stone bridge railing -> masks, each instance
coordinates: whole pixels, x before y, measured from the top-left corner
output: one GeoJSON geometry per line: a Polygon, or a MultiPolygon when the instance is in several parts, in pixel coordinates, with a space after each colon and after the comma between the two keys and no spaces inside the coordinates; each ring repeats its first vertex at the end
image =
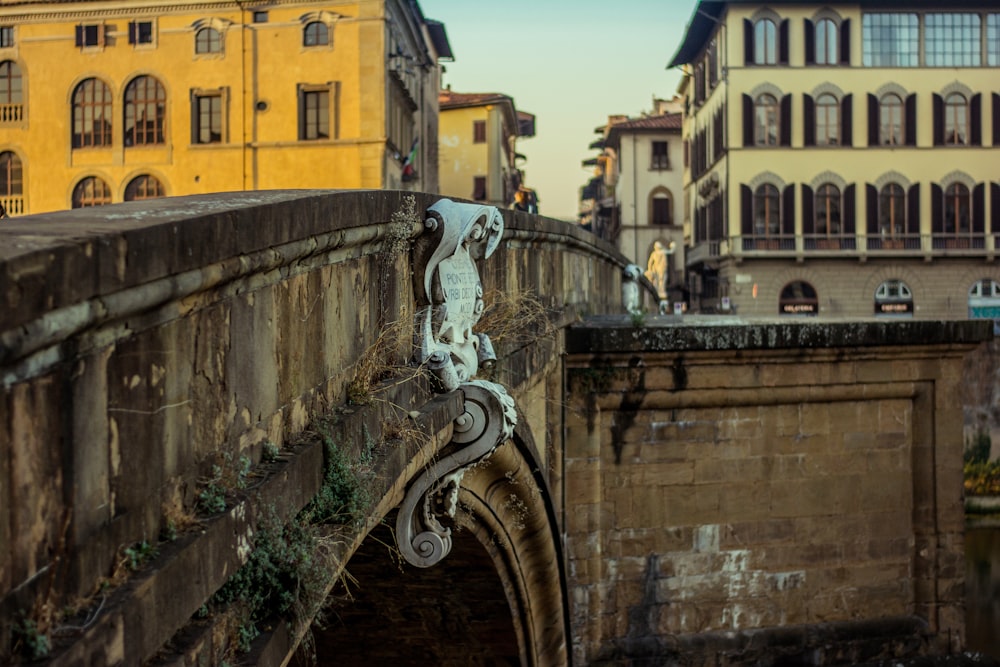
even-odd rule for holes
{"type": "MultiPolygon", "coordinates": [[[[465,406],[461,390],[435,399],[430,378],[413,366],[416,309],[411,241],[425,234],[424,212],[438,197],[397,192],[330,192],[292,191],[169,199],[3,221],[0,242],[0,657],[49,656],[53,664],[140,664],[162,655],[177,655],[175,664],[221,662],[239,647],[260,664],[279,664],[308,636],[309,620],[348,572],[344,567],[370,530],[393,514],[409,481],[445,453],[465,406]],[[349,478],[334,519],[307,521],[313,554],[327,559],[319,577],[278,616],[296,621],[282,624],[227,598],[226,581],[265,543],[325,492],[336,475],[349,478]],[[336,449],[343,468],[330,468],[336,449]]],[[[584,314],[621,311],[623,256],[591,235],[558,221],[503,211],[506,231],[494,257],[480,265],[488,310],[481,324],[493,333],[498,359],[490,377],[509,387],[522,414],[511,445],[495,455],[506,464],[486,467],[463,482],[461,524],[489,547],[501,584],[490,589],[520,610],[520,620],[505,629],[509,652],[531,664],[557,664],[566,659],[568,630],[558,528],[562,460],[551,456],[562,402],[561,329],[584,314]]],[[[289,587],[306,589],[304,572],[279,572],[289,587]]],[[[233,595],[263,594],[257,586],[233,595]]]]}

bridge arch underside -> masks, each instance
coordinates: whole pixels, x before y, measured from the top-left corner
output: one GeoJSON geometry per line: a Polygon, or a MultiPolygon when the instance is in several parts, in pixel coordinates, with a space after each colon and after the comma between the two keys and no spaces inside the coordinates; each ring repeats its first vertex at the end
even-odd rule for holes
{"type": "Polygon", "coordinates": [[[554,510],[544,479],[538,476],[537,451],[526,426],[519,425],[514,438],[499,447],[490,457],[465,473],[459,492],[455,519],[451,522],[452,550],[440,563],[424,569],[405,562],[396,546],[396,510],[391,511],[368,535],[345,565],[343,576],[328,599],[324,615],[312,628],[313,644],[300,647],[300,661],[314,649],[316,664],[361,665],[442,665],[485,667],[566,665],[568,658],[568,622],[563,569],[554,510]]]}

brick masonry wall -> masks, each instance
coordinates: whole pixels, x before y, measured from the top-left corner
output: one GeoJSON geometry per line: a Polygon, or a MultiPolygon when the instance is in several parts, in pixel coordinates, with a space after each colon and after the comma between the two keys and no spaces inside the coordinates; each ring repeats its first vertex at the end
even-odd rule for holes
{"type": "MultiPolygon", "coordinates": [[[[964,348],[958,345],[892,344],[876,347],[773,349],[764,324],[758,348],[669,351],[636,333],[629,344],[615,338],[602,348],[600,332],[587,340],[588,353],[573,354],[568,360],[569,402],[566,437],[566,531],[576,664],[589,664],[656,651],[665,656],[680,638],[771,628],[916,617],[926,624],[928,635],[919,652],[948,651],[962,642],[962,411],[958,392],[964,348]]],[[[714,665],[713,643],[705,639],[688,659],[714,665]]],[[[720,334],[708,330],[691,348],[717,346],[720,334]]]]}

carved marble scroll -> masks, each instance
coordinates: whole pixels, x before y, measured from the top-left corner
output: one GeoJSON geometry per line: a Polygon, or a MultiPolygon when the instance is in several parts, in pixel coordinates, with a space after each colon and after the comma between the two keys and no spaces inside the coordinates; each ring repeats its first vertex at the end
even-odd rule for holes
{"type": "Polygon", "coordinates": [[[396,521],[397,541],[400,551],[408,562],[419,567],[429,567],[443,559],[451,550],[451,529],[442,522],[455,517],[459,485],[467,469],[486,458],[512,435],[516,420],[514,402],[502,385],[473,379],[480,368],[494,364],[496,357],[488,335],[473,331],[484,311],[483,290],[477,263],[489,257],[499,245],[503,232],[503,217],[495,207],[453,202],[445,199],[429,207],[425,224],[427,231],[414,245],[414,285],[418,314],[420,361],[426,364],[438,382],[439,392],[464,391],[466,411],[454,421],[452,441],[444,451],[448,453],[420,474],[407,490],[396,521]]]}

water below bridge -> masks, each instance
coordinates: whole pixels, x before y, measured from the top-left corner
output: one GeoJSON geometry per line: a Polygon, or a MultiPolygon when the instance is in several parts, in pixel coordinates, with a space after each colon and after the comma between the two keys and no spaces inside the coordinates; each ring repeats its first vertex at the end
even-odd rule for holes
{"type": "Polygon", "coordinates": [[[970,518],[967,524],[965,540],[966,552],[966,564],[967,644],[969,649],[985,653],[1000,660],[1000,514],[987,518],[970,518]]]}

